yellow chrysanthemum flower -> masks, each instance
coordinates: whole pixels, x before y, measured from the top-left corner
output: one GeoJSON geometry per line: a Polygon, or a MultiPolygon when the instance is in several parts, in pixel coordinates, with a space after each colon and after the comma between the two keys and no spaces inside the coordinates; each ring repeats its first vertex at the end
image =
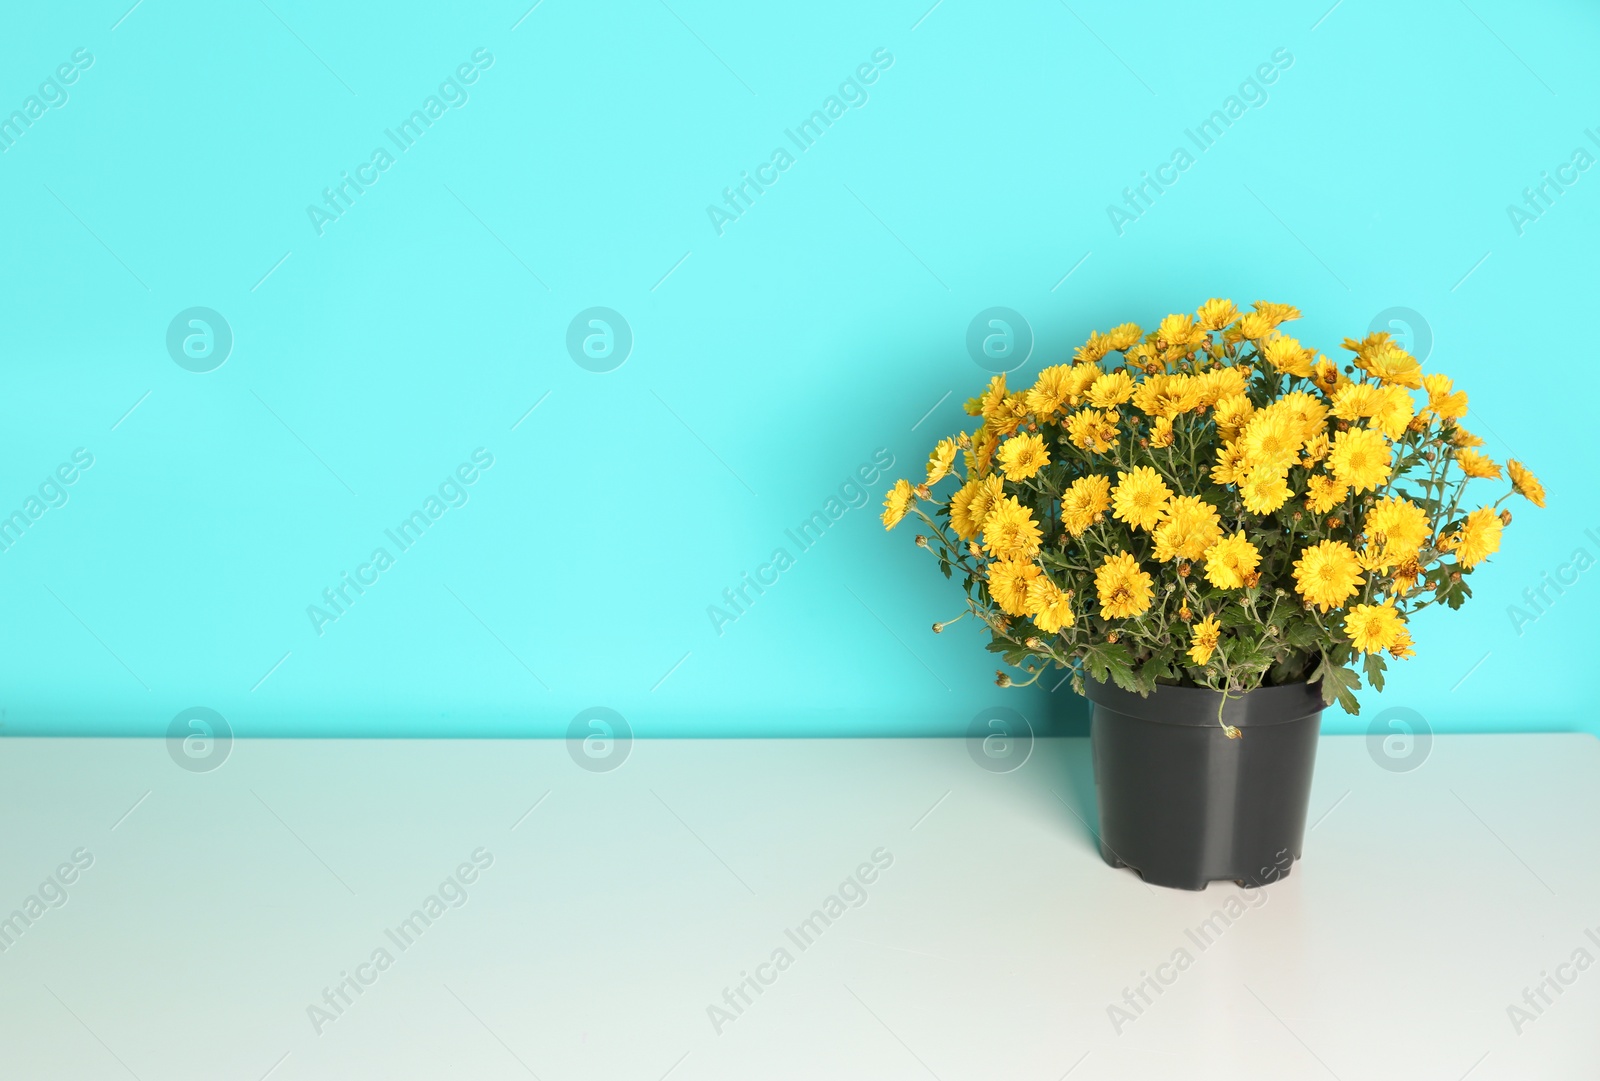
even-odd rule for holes
{"type": "Polygon", "coordinates": [[[1153,374],[1139,384],[1132,395],[1134,405],[1149,416],[1163,416],[1171,418],[1200,407],[1202,399],[1202,387],[1199,381],[1185,374],[1153,374]]]}
{"type": "Polygon", "coordinates": [[[1217,510],[1201,498],[1192,496],[1178,496],[1171,499],[1161,520],[1152,533],[1155,559],[1162,562],[1180,560],[1199,560],[1221,536],[1220,518],[1217,510]]]}
{"type": "Polygon", "coordinates": [[[1256,412],[1242,431],[1239,441],[1243,448],[1245,459],[1252,468],[1267,467],[1273,470],[1285,470],[1297,461],[1303,441],[1303,430],[1300,420],[1274,404],[1256,412]]]}
{"type": "Polygon", "coordinates": [[[1331,441],[1327,433],[1323,431],[1308,439],[1303,448],[1301,464],[1308,468],[1312,467],[1323,461],[1331,451],[1331,441]]]}
{"type": "Polygon", "coordinates": [[[1202,304],[1196,314],[1197,322],[1206,329],[1214,331],[1222,329],[1239,317],[1239,312],[1231,300],[1216,298],[1212,298],[1202,304]]]}
{"type": "Polygon", "coordinates": [[[1062,590],[1045,572],[1031,580],[1028,587],[1027,608],[1036,626],[1041,630],[1052,634],[1060,631],[1063,627],[1072,625],[1075,617],[1071,607],[1071,592],[1062,590]]]}
{"type": "Polygon", "coordinates": [[[1349,492],[1348,486],[1333,477],[1323,474],[1314,474],[1307,480],[1306,505],[1310,510],[1319,515],[1324,514],[1345,500],[1349,492]]]}
{"type": "Polygon", "coordinates": [[[1292,306],[1257,300],[1253,305],[1253,311],[1242,316],[1233,327],[1229,328],[1228,339],[1234,341],[1246,339],[1262,343],[1281,323],[1299,318],[1300,312],[1292,306]]]}
{"type": "Polygon", "coordinates": [[[1431,528],[1427,513],[1408,499],[1398,496],[1388,496],[1377,501],[1368,512],[1365,521],[1367,532],[1375,537],[1381,533],[1387,544],[1407,557],[1415,555],[1430,536],[1431,528]]]}
{"type": "Polygon", "coordinates": [[[1350,609],[1343,622],[1343,628],[1353,647],[1362,654],[1381,652],[1395,645],[1405,625],[1397,610],[1391,604],[1357,604],[1350,609]]]}
{"type": "Polygon", "coordinates": [[[1508,460],[1507,467],[1514,491],[1522,495],[1535,505],[1541,508],[1545,506],[1546,493],[1542,483],[1528,469],[1515,459],[1508,460]]]}
{"type": "Polygon", "coordinates": [[[982,531],[983,522],[1003,495],[1003,482],[999,475],[991,475],[980,480],[975,479],[968,482],[952,496],[949,505],[951,526],[962,540],[971,541],[982,531]]]}
{"type": "Polygon", "coordinates": [[[964,452],[963,456],[969,478],[983,478],[989,474],[993,455],[997,447],[998,437],[988,428],[987,422],[971,434],[969,441],[970,445],[964,452]]]}
{"type": "Polygon", "coordinates": [[[1298,340],[1282,334],[1275,334],[1260,345],[1263,357],[1275,368],[1288,375],[1308,378],[1312,375],[1311,362],[1315,352],[1304,348],[1298,340]]]}
{"type": "Polygon", "coordinates": [[[1141,465],[1130,472],[1118,471],[1118,482],[1112,494],[1114,518],[1128,523],[1135,528],[1151,529],[1160,518],[1172,493],[1153,468],[1141,465]]]}
{"type": "Polygon", "coordinates": [[[1270,322],[1274,328],[1284,322],[1297,320],[1302,317],[1300,310],[1294,305],[1257,300],[1252,306],[1255,312],[1270,322]]]}
{"type": "Polygon", "coordinates": [[[1102,409],[1110,409],[1125,402],[1132,396],[1134,385],[1131,377],[1124,369],[1099,376],[1091,386],[1087,394],[1087,401],[1091,406],[1102,409]]]}
{"type": "Polygon", "coordinates": [[[1244,395],[1248,386],[1245,374],[1237,367],[1225,365],[1204,372],[1194,379],[1199,395],[1198,407],[1216,406],[1221,400],[1244,395]]]}
{"type": "Polygon", "coordinates": [[[1195,664],[1202,665],[1207,663],[1219,644],[1221,628],[1220,622],[1215,617],[1206,616],[1192,630],[1191,645],[1186,653],[1195,664]]]}
{"type": "Polygon", "coordinates": [[[1135,408],[1151,417],[1163,415],[1161,407],[1161,391],[1169,377],[1160,373],[1148,375],[1136,385],[1131,396],[1131,401],[1135,408]]]}
{"type": "Polygon", "coordinates": [[[1341,419],[1352,420],[1362,419],[1370,415],[1379,386],[1375,384],[1363,383],[1349,383],[1337,391],[1331,398],[1331,411],[1334,416],[1341,419]]]}
{"type": "Polygon", "coordinates": [[[1364,579],[1355,553],[1346,543],[1336,540],[1326,540],[1303,550],[1301,558],[1293,564],[1297,591],[1308,602],[1324,612],[1340,606],[1350,597],[1356,594],[1364,579]]]}
{"type": "Polygon", "coordinates": [[[1231,536],[1221,538],[1207,550],[1204,557],[1206,561],[1205,575],[1209,582],[1217,588],[1228,589],[1240,588],[1252,583],[1261,558],[1259,550],[1247,540],[1243,532],[1239,531],[1231,536]]]}
{"type": "Polygon", "coordinates": [[[1428,395],[1427,410],[1445,420],[1456,420],[1466,415],[1469,409],[1467,396],[1464,391],[1453,391],[1453,380],[1444,374],[1429,374],[1423,376],[1421,382],[1428,395]]]}
{"type": "Polygon", "coordinates": [[[1503,521],[1491,507],[1483,507],[1470,513],[1461,528],[1453,537],[1453,553],[1458,564],[1465,568],[1472,568],[1500,548],[1503,521]]]}
{"type": "Polygon", "coordinates": [[[1005,373],[999,373],[992,377],[984,392],[978,397],[968,400],[964,407],[968,415],[976,416],[981,415],[986,418],[1005,401],[1008,395],[1005,373]]]}
{"type": "Polygon", "coordinates": [[[1159,356],[1156,348],[1150,341],[1140,343],[1125,351],[1125,361],[1128,366],[1138,368],[1148,373],[1154,373],[1162,371],[1165,365],[1159,356]]]}
{"type": "Polygon", "coordinates": [[[1398,596],[1405,596],[1414,588],[1422,576],[1422,569],[1417,560],[1413,558],[1402,562],[1392,573],[1391,578],[1394,594],[1398,596]]]}
{"type": "Polygon", "coordinates": [[[1463,428],[1456,426],[1450,435],[1449,440],[1454,447],[1466,449],[1473,449],[1483,447],[1486,443],[1482,438],[1463,428]]]}
{"type": "Polygon", "coordinates": [[[1286,480],[1284,468],[1271,464],[1260,464],[1252,467],[1238,488],[1247,509],[1257,514],[1271,514],[1280,508],[1293,494],[1286,480]]]}
{"type": "Polygon", "coordinates": [[[1406,660],[1415,657],[1415,652],[1413,645],[1413,641],[1408,629],[1402,625],[1388,649],[1390,656],[1396,659],[1406,660]]]}
{"type": "Polygon", "coordinates": [[[1112,328],[1105,336],[1111,350],[1116,351],[1125,351],[1137,343],[1142,335],[1141,329],[1137,324],[1129,322],[1112,328]]]}
{"type": "Polygon", "coordinates": [[[1044,573],[1038,565],[1025,558],[1009,558],[994,561],[989,564],[986,571],[990,595],[1005,613],[1014,616],[1023,616],[1028,614],[1029,591],[1032,583],[1044,573]]]}
{"type": "Polygon", "coordinates": [[[1224,434],[1225,441],[1230,441],[1250,420],[1255,411],[1254,405],[1244,393],[1230,395],[1219,399],[1215,403],[1214,419],[1219,432],[1224,434]]]}
{"type": "Polygon", "coordinates": [[[1020,393],[1009,395],[995,406],[985,419],[985,425],[997,436],[1006,436],[1016,431],[1027,420],[1028,412],[1025,394],[1020,393]]]}
{"type": "Polygon", "coordinates": [[[1335,435],[1330,456],[1330,465],[1334,475],[1358,493],[1377,488],[1387,482],[1391,473],[1391,453],[1388,441],[1382,433],[1371,429],[1353,427],[1335,435]]]}
{"type": "Polygon", "coordinates": [[[1151,447],[1160,449],[1169,447],[1175,442],[1175,432],[1172,420],[1167,417],[1158,417],[1152,426],[1148,439],[1151,447]]]}
{"type": "Polygon", "coordinates": [[[949,475],[959,448],[954,438],[947,438],[939,441],[930,455],[927,466],[927,479],[925,483],[930,486],[949,475]]]}
{"type": "Polygon", "coordinates": [[[1499,479],[1502,475],[1501,467],[1490,458],[1472,449],[1460,449],[1451,456],[1467,477],[1479,479],[1499,479]]]}
{"type": "Polygon", "coordinates": [[[1333,398],[1333,416],[1347,420],[1370,419],[1370,426],[1379,430],[1391,439],[1399,438],[1416,413],[1414,403],[1404,387],[1396,386],[1351,383],[1337,391],[1333,398]]]}
{"type": "Polygon", "coordinates": [[[1110,505],[1110,483],[1107,477],[1093,474],[1079,478],[1072,483],[1062,497],[1062,520],[1064,528],[1073,536],[1078,536],[1095,524],[1101,521],[1110,505]]]}
{"type": "Polygon", "coordinates": [[[1356,362],[1358,366],[1384,383],[1419,390],[1422,386],[1420,365],[1416,358],[1391,342],[1387,341],[1364,354],[1358,354],[1356,362]]]}
{"type": "Polygon", "coordinates": [[[1331,398],[1337,391],[1351,382],[1340,370],[1337,363],[1325,357],[1319,358],[1311,367],[1311,379],[1324,394],[1331,398]]]}
{"type": "Polygon", "coordinates": [[[1042,436],[1033,432],[1012,436],[1002,444],[998,453],[1001,469],[1007,479],[1015,482],[1032,478],[1051,461],[1042,436]]]}
{"type": "Polygon", "coordinates": [[[1157,339],[1169,353],[1182,353],[1190,351],[1205,341],[1208,335],[1205,329],[1195,325],[1192,317],[1185,313],[1176,313],[1167,316],[1160,323],[1156,331],[1157,339]]]}
{"type": "Polygon", "coordinates": [[[1258,311],[1253,311],[1242,316],[1237,323],[1237,337],[1254,341],[1259,341],[1271,335],[1280,320],[1276,320],[1268,315],[1258,311]]]}
{"type": "Polygon", "coordinates": [[[1103,374],[1096,363],[1079,363],[1071,368],[1066,385],[1068,392],[1068,404],[1075,407],[1081,404],[1083,397],[1096,380],[1103,374]]]}
{"type": "Polygon", "coordinates": [[[1092,331],[1085,344],[1077,348],[1074,353],[1074,360],[1078,363],[1097,364],[1111,349],[1111,342],[1108,336],[1101,336],[1098,331],[1092,331]]]}
{"type": "Polygon", "coordinates": [[[1149,609],[1153,584],[1151,576],[1139,568],[1138,561],[1125,551],[1105,560],[1096,571],[1096,588],[1103,619],[1117,619],[1137,616],[1149,609]]]}
{"type": "Polygon", "coordinates": [[[1365,338],[1358,340],[1346,337],[1342,343],[1342,348],[1355,353],[1359,364],[1360,359],[1390,342],[1391,334],[1386,331],[1378,331],[1370,334],[1365,338]]]}
{"type": "Polygon", "coordinates": [[[1042,535],[1032,512],[1012,495],[998,501],[983,522],[983,546],[995,558],[1031,558],[1039,552],[1042,535]]]}
{"type": "Polygon", "coordinates": [[[1416,415],[1415,403],[1405,388],[1397,385],[1388,385],[1381,388],[1375,409],[1370,415],[1370,425],[1382,432],[1391,439],[1399,439],[1416,415]]]}
{"type": "Polygon", "coordinates": [[[1290,416],[1300,425],[1302,438],[1307,441],[1326,432],[1326,423],[1329,416],[1329,408],[1316,395],[1303,391],[1293,391],[1282,396],[1272,407],[1290,416]]]}
{"type": "Polygon", "coordinates": [[[1227,485],[1239,483],[1248,471],[1248,466],[1243,445],[1238,442],[1227,442],[1217,452],[1215,464],[1210,473],[1211,478],[1215,483],[1227,485]]]}
{"type": "Polygon", "coordinates": [[[1112,446],[1117,436],[1117,412],[1110,410],[1102,411],[1091,408],[1085,408],[1077,411],[1068,418],[1066,426],[1070,442],[1079,448],[1096,453],[1104,453],[1112,446]]]}
{"type": "Polygon", "coordinates": [[[1025,393],[1025,402],[1029,411],[1041,421],[1047,420],[1068,405],[1073,395],[1073,379],[1071,365],[1052,365],[1041,370],[1033,386],[1025,393]]]}
{"type": "Polygon", "coordinates": [[[1415,557],[1432,532],[1427,513],[1420,507],[1403,497],[1389,496],[1378,501],[1367,513],[1365,527],[1368,538],[1367,551],[1363,553],[1363,564],[1373,570],[1387,570],[1415,557]]]}
{"type": "Polygon", "coordinates": [[[886,529],[891,529],[902,520],[915,500],[915,491],[907,479],[899,479],[887,494],[881,519],[886,529]]]}

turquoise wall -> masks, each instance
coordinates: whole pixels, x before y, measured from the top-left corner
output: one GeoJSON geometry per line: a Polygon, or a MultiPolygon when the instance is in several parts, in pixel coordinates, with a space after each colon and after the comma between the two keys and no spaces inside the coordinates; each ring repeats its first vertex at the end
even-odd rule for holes
{"type": "Polygon", "coordinates": [[[1598,728],[1588,697],[1600,580],[1589,321],[1600,278],[1600,70],[1592,63],[1600,13],[1582,3],[1127,5],[1099,2],[720,5],[702,0],[466,5],[114,2],[11,10],[0,48],[0,177],[6,212],[0,328],[0,514],[20,512],[0,554],[3,732],[159,734],[186,708],[214,709],[238,735],[555,735],[589,706],[615,710],[638,735],[959,734],[980,709],[1012,705],[1048,731],[1077,707],[1039,691],[1001,693],[971,624],[932,636],[959,600],[904,531],[886,536],[875,517],[888,479],[914,471],[988,375],[966,346],[974,316],[1000,306],[1025,319],[1032,349],[1014,381],[1062,359],[1093,329],[1191,308],[1209,296],[1294,301],[1306,314],[1296,333],[1325,349],[1386,324],[1472,394],[1474,428],[1546,479],[1550,509],[1524,505],[1468,608],[1419,620],[1419,652],[1357,722],[1329,713],[1330,729],[1357,732],[1386,705],[1416,710],[1436,730],[1598,728]],[[1168,179],[1130,214],[1123,193],[1148,175],[1168,179]],[[731,609],[746,573],[769,581],[731,609]]]}

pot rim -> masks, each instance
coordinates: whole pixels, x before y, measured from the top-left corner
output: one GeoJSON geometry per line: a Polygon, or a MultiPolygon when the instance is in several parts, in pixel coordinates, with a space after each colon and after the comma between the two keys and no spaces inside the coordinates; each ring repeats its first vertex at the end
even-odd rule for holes
{"type": "MultiPolygon", "coordinates": [[[[1123,717],[1142,721],[1180,726],[1218,726],[1218,706],[1222,692],[1203,688],[1160,685],[1147,697],[1091,678],[1085,681],[1086,697],[1093,703],[1123,717]]],[[[1271,726],[1318,718],[1324,709],[1319,682],[1260,687],[1240,695],[1230,694],[1222,711],[1222,722],[1242,728],[1271,726]]]]}

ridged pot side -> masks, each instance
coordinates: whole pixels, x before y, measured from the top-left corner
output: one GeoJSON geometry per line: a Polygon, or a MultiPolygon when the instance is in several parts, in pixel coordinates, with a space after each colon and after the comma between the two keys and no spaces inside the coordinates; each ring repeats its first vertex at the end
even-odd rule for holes
{"type": "Polygon", "coordinates": [[[1132,867],[1153,884],[1196,890],[1219,878],[1257,887],[1284,877],[1301,853],[1323,705],[1317,685],[1299,684],[1263,688],[1227,697],[1221,720],[1240,729],[1240,739],[1229,739],[1217,719],[1221,693],[1200,688],[1162,686],[1146,697],[1091,680],[1085,690],[1092,705],[1091,731],[1102,857],[1111,865],[1132,867]]]}

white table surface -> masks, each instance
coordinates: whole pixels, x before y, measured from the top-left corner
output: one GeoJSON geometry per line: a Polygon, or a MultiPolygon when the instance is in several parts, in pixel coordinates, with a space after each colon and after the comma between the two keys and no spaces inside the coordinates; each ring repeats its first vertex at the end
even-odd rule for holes
{"type": "Polygon", "coordinates": [[[563,741],[236,741],[220,769],[180,770],[163,740],[5,740],[0,743],[0,920],[81,848],[94,862],[0,954],[0,1076],[7,1079],[516,1078],[566,1079],[845,1078],[899,1079],[1386,1078],[1491,1081],[1600,1078],[1600,741],[1584,735],[1438,737],[1416,769],[1387,771],[1358,736],[1322,739],[1304,858],[1287,879],[1257,892],[1217,883],[1199,894],[1153,888],[1100,862],[1090,831],[1094,817],[1087,740],[1044,738],[1012,773],[981,770],[962,740],[637,741],[619,769],[582,770],[563,741]],[[386,935],[480,847],[494,862],[404,951],[386,935]],[[877,849],[893,862],[803,951],[787,935],[877,849]],[[381,946],[394,962],[318,1034],[307,1008],[381,946]],[[719,1034],[707,1009],[782,946],[793,959],[719,1034]],[[1108,1008],[1183,949],[1191,961],[1138,1014],[1115,1025],[1108,1008]],[[1507,1010],[1546,975],[1573,977],[1519,1033],[1507,1010]],[[1191,933],[1230,904],[1237,917],[1203,946],[1191,933]],[[1592,970],[1557,969],[1582,949],[1598,962],[1592,970]]]}

